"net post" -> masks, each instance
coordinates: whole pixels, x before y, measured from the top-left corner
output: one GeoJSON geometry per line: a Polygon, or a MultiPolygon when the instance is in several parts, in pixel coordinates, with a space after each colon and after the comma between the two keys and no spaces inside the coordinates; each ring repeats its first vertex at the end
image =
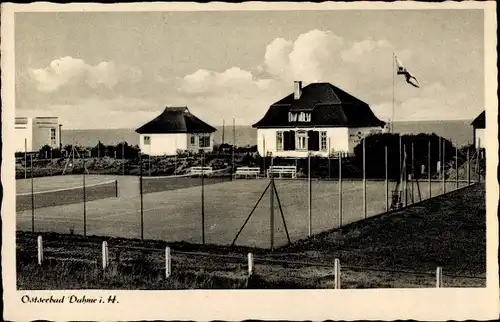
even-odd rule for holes
{"type": "Polygon", "coordinates": [[[340,260],[337,258],[335,258],[334,261],[334,288],[337,289],[341,289],[341,273],[340,260]]]}
{"type": "MultiPolygon", "coordinates": [[[[33,166],[33,161],[31,153],[30,155],[30,160],[31,166],[30,164],[31,170],[31,197],[32,223],[32,232],[36,231],[35,230],[34,224],[35,212],[35,206],[34,189],[34,185],[33,166]]],[[[27,166],[28,165],[24,166],[27,167],[27,166]]]]}
{"type": "Polygon", "coordinates": [[[38,265],[42,265],[43,261],[43,242],[42,235],[39,235],[37,239],[37,253],[38,265]]]}
{"type": "Polygon", "coordinates": [[[389,210],[389,197],[388,178],[388,147],[389,146],[385,145],[385,194],[386,212],[390,211],[389,210]]]}
{"type": "Polygon", "coordinates": [[[165,249],[165,277],[168,278],[171,276],[171,252],[170,247],[167,246],[165,249]]]}
{"type": "Polygon", "coordinates": [[[115,196],[117,199],[118,195],[118,183],[116,179],[115,181],[115,196]]]}

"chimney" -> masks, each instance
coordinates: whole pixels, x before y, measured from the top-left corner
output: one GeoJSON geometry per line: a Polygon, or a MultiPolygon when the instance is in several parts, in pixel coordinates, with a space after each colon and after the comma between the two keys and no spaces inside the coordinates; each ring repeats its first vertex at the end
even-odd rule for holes
{"type": "Polygon", "coordinates": [[[302,92],[302,81],[295,81],[294,84],[294,99],[296,100],[300,99],[302,92]]]}

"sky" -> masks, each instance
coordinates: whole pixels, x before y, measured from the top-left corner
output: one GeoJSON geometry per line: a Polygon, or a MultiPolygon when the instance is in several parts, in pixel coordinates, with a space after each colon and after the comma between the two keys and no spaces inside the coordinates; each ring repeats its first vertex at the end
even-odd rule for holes
{"type": "Polygon", "coordinates": [[[262,118],[270,105],[293,91],[293,81],[332,83],[367,103],[380,119],[387,121],[391,118],[394,97],[394,121],[474,119],[484,108],[484,23],[482,10],[325,10],[321,11],[229,11],[207,12],[106,12],[16,13],[15,23],[16,116],[58,116],[65,129],[136,128],[155,117],[167,106],[187,106],[192,113],[213,126],[231,123],[234,118],[237,125],[250,125],[262,118]],[[416,88],[406,83],[403,76],[393,75],[393,52],[417,79],[422,87],[416,88]]]}

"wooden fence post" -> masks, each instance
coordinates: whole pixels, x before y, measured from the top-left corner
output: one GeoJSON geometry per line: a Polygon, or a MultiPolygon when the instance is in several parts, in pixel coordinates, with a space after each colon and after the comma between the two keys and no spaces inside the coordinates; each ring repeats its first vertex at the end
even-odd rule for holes
{"type": "Polygon", "coordinates": [[[108,251],[108,246],[106,241],[103,241],[102,246],[102,263],[103,269],[107,269],[105,268],[107,267],[109,262],[108,251]]]}
{"type": "Polygon", "coordinates": [[[441,288],[442,286],[442,267],[437,267],[436,272],[436,288],[441,288]]]}
{"type": "Polygon", "coordinates": [[[43,236],[39,235],[37,240],[38,248],[37,246],[38,252],[37,251],[38,257],[38,264],[41,265],[42,265],[43,259],[43,242],[42,237],[43,236]]]}
{"type": "Polygon", "coordinates": [[[169,278],[171,275],[171,252],[169,247],[166,247],[165,252],[165,274],[166,278],[169,278]]]}
{"type": "Polygon", "coordinates": [[[254,262],[254,258],[252,253],[248,253],[248,276],[252,276],[253,274],[254,262]]]}
{"type": "Polygon", "coordinates": [[[341,287],[341,283],[340,264],[340,260],[336,258],[335,257],[334,264],[334,271],[335,276],[334,283],[334,288],[336,289],[340,289],[341,287]]]}

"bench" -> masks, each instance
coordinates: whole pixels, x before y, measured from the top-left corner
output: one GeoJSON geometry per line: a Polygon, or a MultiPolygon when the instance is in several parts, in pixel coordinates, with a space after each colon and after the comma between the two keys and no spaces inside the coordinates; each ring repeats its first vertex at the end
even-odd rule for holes
{"type": "Polygon", "coordinates": [[[212,175],[213,171],[212,167],[192,167],[189,169],[189,173],[195,175],[208,175],[208,176],[212,175]]]}
{"type": "Polygon", "coordinates": [[[280,179],[283,175],[289,175],[293,178],[296,178],[296,167],[294,166],[271,166],[267,171],[267,173],[268,179],[271,175],[278,174],[280,179]]]}
{"type": "Polygon", "coordinates": [[[260,168],[258,167],[238,167],[235,173],[235,177],[244,176],[245,178],[249,176],[254,176],[257,178],[260,174],[260,168]]]}

